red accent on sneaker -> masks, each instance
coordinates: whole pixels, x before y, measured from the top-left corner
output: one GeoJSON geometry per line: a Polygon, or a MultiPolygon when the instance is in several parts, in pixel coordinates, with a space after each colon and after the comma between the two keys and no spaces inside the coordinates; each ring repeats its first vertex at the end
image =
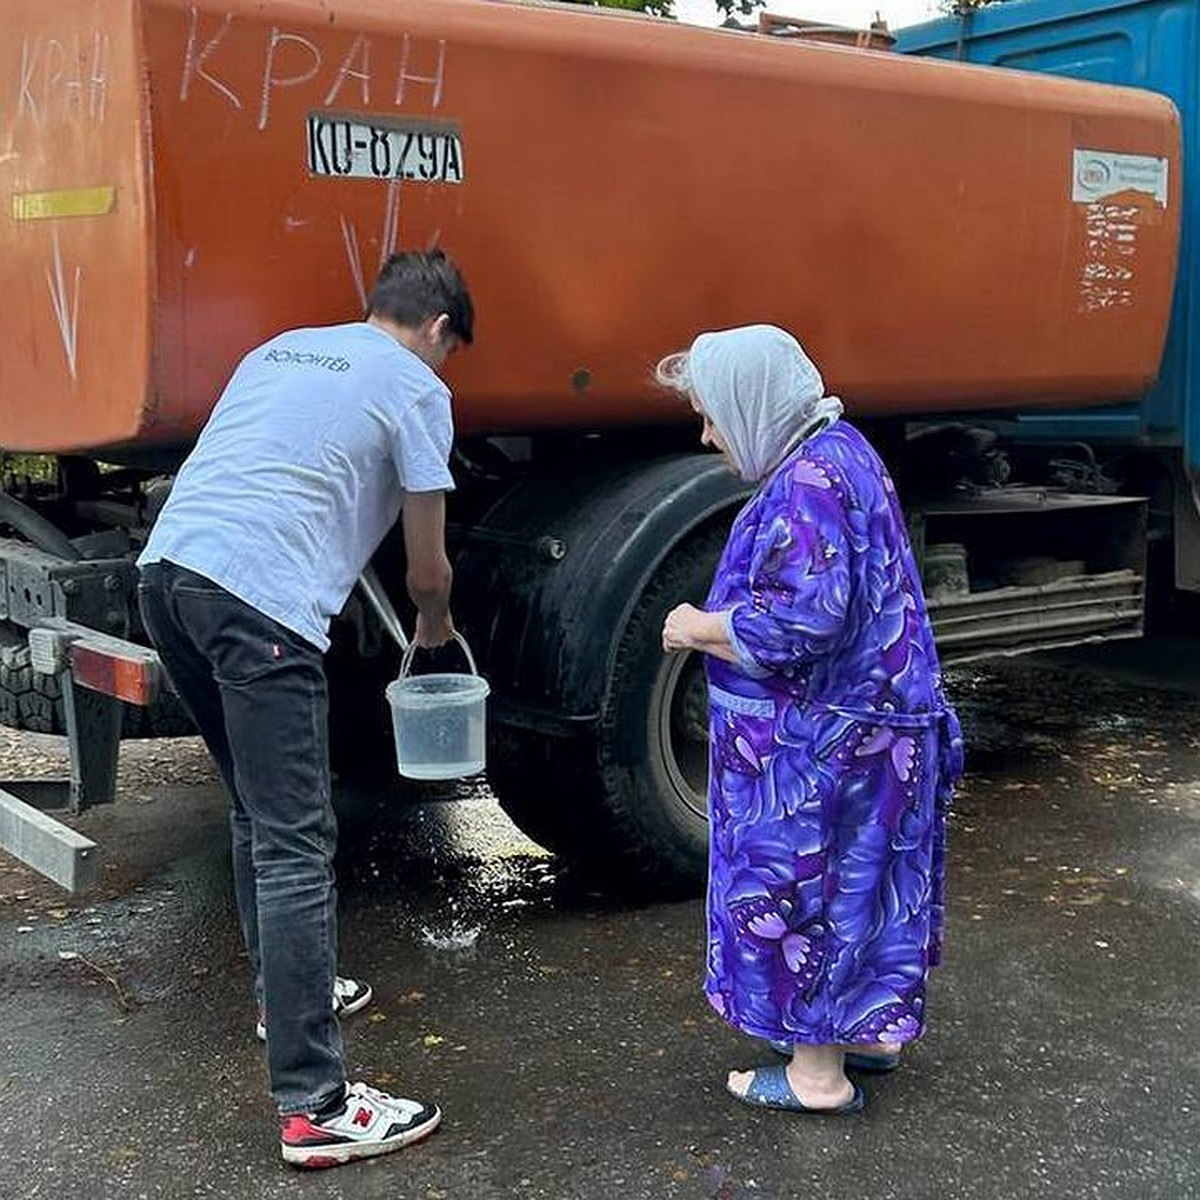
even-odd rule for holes
{"type": "Polygon", "coordinates": [[[351,1122],[365,1129],[371,1124],[371,1113],[367,1108],[359,1106],[351,1122]]]}
{"type": "Polygon", "coordinates": [[[334,1136],[314,1122],[308,1115],[298,1114],[283,1118],[281,1122],[281,1140],[287,1144],[297,1146],[325,1143],[344,1140],[334,1136]]]}

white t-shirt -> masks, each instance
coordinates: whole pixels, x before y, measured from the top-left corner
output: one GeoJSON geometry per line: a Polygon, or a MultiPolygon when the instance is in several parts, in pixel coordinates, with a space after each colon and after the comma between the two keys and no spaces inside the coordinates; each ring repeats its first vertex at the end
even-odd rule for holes
{"type": "Polygon", "coordinates": [[[399,513],[405,492],[449,491],[455,486],[448,468],[453,432],[449,390],[431,368],[386,332],[365,322],[288,331],[250,352],[238,366],[177,477],[138,564],[167,560],[201,574],[323,650],[329,646],[328,626],[399,513]]]}

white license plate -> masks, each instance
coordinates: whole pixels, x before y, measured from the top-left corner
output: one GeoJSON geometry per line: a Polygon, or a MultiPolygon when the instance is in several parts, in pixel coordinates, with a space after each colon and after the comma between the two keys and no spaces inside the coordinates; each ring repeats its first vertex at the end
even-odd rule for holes
{"type": "Polygon", "coordinates": [[[460,184],[464,179],[464,161],[461,135],[456,128],[413,122],[370,121],[327,114],[310,114],[307,122],[309,171],[315,175],[343,178],[360,178],[460,184]]]}

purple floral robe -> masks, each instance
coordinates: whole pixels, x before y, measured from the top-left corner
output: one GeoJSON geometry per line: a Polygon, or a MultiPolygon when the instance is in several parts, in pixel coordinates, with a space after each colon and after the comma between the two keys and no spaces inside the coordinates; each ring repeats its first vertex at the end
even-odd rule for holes
{"type": "Polygon", "coordinates": [[[740,664],[707,659],[711,718],[709,930],[706,991],[711,1003],[733,1026],[760,1037],[818,1044],[911,1040],[923,1033],[926,973],[939,957],[943,910],[945,820],[953,783],[962,774],[962,733],[942,691],[939,666],[917,569],[892,481],[866,439],[842,420],[801,444],[742,510],[734,524],[706,605],[709,611],[732,610],[728,627],[740,664]]]}

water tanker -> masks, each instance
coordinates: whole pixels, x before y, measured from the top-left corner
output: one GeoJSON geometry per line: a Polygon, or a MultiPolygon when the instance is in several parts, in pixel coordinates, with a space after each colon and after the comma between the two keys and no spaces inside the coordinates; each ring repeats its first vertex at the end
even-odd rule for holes
{"type": "Polygon", "coordinates": [[[57,453],[186,445],[196,434],[234,364],[249,346],[289,326],[340,321],[359,312],[381,258],[394,248],[443,243],[463,265],[481,311],[478,346],[452,369],[461,433],[611,428],[664,420],[671,410],[649,385],[651,364],[701,329],[769,319],[795,329],[858,414],[939,413],[990,406],[1075,404],[1126,397],[1154,379],[1170,312],[1179,227],[1179,121],[1171,102],[1150,94],[771,37],[690,28],[647,18],[465,0],[348,0],[337,4],[235,0],[10,0],[0,64],[0,93],[8,98],[0,127],[0,292],[10,336],[0,364],[0,446],[57,453]]]}

